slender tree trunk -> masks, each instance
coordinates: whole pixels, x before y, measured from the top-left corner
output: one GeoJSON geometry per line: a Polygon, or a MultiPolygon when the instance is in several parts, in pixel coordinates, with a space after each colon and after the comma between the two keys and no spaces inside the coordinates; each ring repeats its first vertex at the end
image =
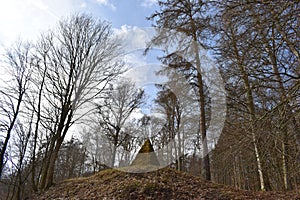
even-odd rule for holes
{"type": "Polygon", "coordinates": [[[2,177],[3,169],[4,169],[5,161],[3,160],[5,160],[4,156],[5,158],[5,154],[8,144],[8,142],[11,136],[11,130],[8,130],[7,133],[4,143],[2,146],[0,154],[0,178],[2,177]]]}
{"type": "MultiPolygon", "coordinates": [[[[288,120],[291,110],[284,85],[281,77],[279,71],[276,56],[276,42],[274,41],[275,35],[275,24],[273,24],[272,29],[272,36],[271,47],[266,47],[266,51],[269,55],[275,77],[279,87],[280,95],[281,99],[280,103],[284,104],[283,105],[283,112],[280,117],[281,117],[284,122],[288,121],[288,120]]],[[[285,124],[284,126],[281,130],[283,135],[282,138],[282,170],[284,186],[285,190],[289,190],[288,181],[288,177],[287,160],[286,155],[287,153],[286,146],[288,135],[288,129],[285,124]]],[[[293,132],[295,137],[298,133],[296,119],[292,116],[292,123],[295,122],[292,132],[293,132]]],[[[266,44],[270,44],[269,43],[264,37],[266,44]]],[[[300,146],[298,146],[298,147],[300,151],[300,146]]]]}
{"type": "MultiPolygon", "coordinates": [[[[177,130],[178,146],[178,170],[181,171],[182,171],[182,155],[183,157],[182,152],[181,138],[180,135],[179,126],[177,123],[177,130]]],[[[178,124],[178,121],[177,122],[178,124]]]]}
{"type": "MultiPolygon", "coordinates": [[[[68,130],[70,126],[73,115],[73,110],[63,109],[63,113],[61,115],[61,119],[60,124],[58,127],[58,129],[56,135],[57,136],[54,152],[51,153],[50,160],[48,168],[47,173],[46,183],[44,189],[46,189],[50,187],[53,183],[54,173],[55,165],[58,155],[60,148],[63,142],[68,130]],[[67,117],[67,119],[66,123],[64,123],[66,119],[67,117]]],[[[67,101],[69,102],[66,106],[65,104],[66,109],[70,104],[70,100],[67,101]]]]}
{"type": "Polygon", "coordinates": [[[113,147],[113,153],[112,151],[113,155],[112,153],[112,158],[110,167],[113,168],[114,166],[116,155],[117,147],[115,141],[113,147]]]}
{"type": "Polygon", "coordinates": [[[115,159],[116,159],[117,147],[119,139],[119,134],[120,130],[117,126],[116,131],[115,138],[114,138],[113,153],[112,157],[111,166],[109,167],[113,168],[114,167],[115,159]]]}
{"type": "MultiPolygon", "coordinates": [[[[44,85],[46,72],[47,70],[46,63],[44,63],[45,68],[43,72],[42,81],[39,89],[37,111],[37,119],[35,125],[34,138],[33,143],[34,141],[34,144],[32,152],[32,159],[31,166],[32,164],[31,175],[31,179],[33,191],[35,191],[35,193],[38,189],[37,184],[35,180],[36,173],[36,154],[37,140],[39,128],[39,126],[41,118],[41,106],[42,96],[44,85]]],[[[46,62],[45,59],[45,55],[44,58],[44,62],[46,62]]]]}
{"type": "Polygon", "coordinates": [[[236,39],[233,33],[232,41],[233,45],[234,55],[237,61],[238,67],[241,74],[244,86],[246,93],[247,104],[248,110],[250,117],[249,121],[250,127],[250,132],[254,150],[259,178],[260,182],[260,189],[265,192],[265,184],[263,171],[260,153],[258,147],[255,125],[256,117],[255,108],[252,91],[250,84],[248,75],[244,67],[243,60],[244,59],[240,56],[239,51],[237,47],[236,39]]]}
{"type": "Polygon", "coordinates": [[[10,140],[11,134],[12,131],[17,119],[23,96],[24,93],[22,92],[20,92],[19,97],[17,104],[16,109],[14,112],[14,113],[11,123],[10,121],[10,125],[7,131],[6,137],[4,143],[1,148],[0,155],[0,177],[1,179],[2,175],[4,167],[4,160],[5,155],[9,140],[10,140]]]}
{"type": "Polygon", "coordinates": [[[44,189],[46,184],[48,174],[48,170],[50,163],[50,159],[54,150],[56,138],[52,138],[50,142],[50,146],[46,153],[45,158],[42,169],[41,174],[41,180],[39,186],[40,189],[44,189]]]}
{"type": "Polygon", "coordinates": [[[176,137],[175,139],[176,135],[175,122],[175,111],[176,113],[174,103],[172,100],[174,100],[173,98],[171,101],[173,105],[171,105],[171,115],[170,120],[171,118],[170,124],[171,138],[169,139],[173,139],[174,151],[176,161],[175,159],[175,165],[176,169],[180,171],[180,169],[178,167],[180,156],[179,155],[176,142],[176,137]]]}
{"type": "Polygon", "coordinates": [[[58,139],[53,152],[51,154],[47,171],[46,181],[45,184],[44,189],[48,189],[53,183],[55,165],[61,145],[63,142],[63,138],[60,138],[58,139]]]}
{"type": "Polygon", "coordinates": [[[21,199],[22,193],[22,188],[21,190],[22,186],[22,174],[21,170],[22,169],[18,170],[18,176],[17,191],[16,193],[17,199],[21,199]]]}
{"type": "MultiPolygon", "coordinates": [[[[195,52],[197,71],[198,91],[199,96],[200,108],[200,128],[202,145],[203,151],[202,149],[203,163],[203,167],[202,171],[204,176],[206,180],[211,180],[210,162],[208,148],[206,130],[206,119],[205,104],[205,100],[204,87],[203,78],[201,72],[201,65],[199,56],[199,52],[197,44],[194,43],[195,47],[194,46],[195,52]]],[[[196,35],[195,37],[195,42],[196,40],[196,35]]]]}
{"type": "Polygon", "coordinates": [[[199,55],[199,51],[197,41],[197,30],[195,22],[193,18],[192,13],[190,13],[190,18],[192,30],[192,39],[193,37],[192,45],[194,49],[197,73],[198,91],[200,106],[200,120],[199,118],[200,124],[201,138],[203,147],[202,145],[203,150],[202,151],[203,163],[203,167],[202,171],[204,176],[206,180],[211,180],[210,161],[208,149],[206,130],[206,120],[205,103],[204,84],[201,69],[201,63],[199,55]]]}
{"type": "Polygon", "coordinates": [[[257,164],[258,171],[260,183],[260,187],[263,192],[265,189],[265,183],[263,174],[263,170],[261,161],[261,157],[258,149],[257,138],[256,139],[255,120],[256,120],[255,115],[255,109],[254,105],[252,92],[247,74],[243,67],[243,66],[240,65],[240,69],[242,73],[244,84],[245,88],[247,92],[247,99],[248,109],[250,116],[250,129],[252,140],[253,145],[257,164]]]}
{"type": "Polygon", "coordinates": [[[282,145],[282,161],[283,175],[284,187],[286,191],[288,188],[288,182],[287,169],[287,165],[285,156],[286,152],[286,146],[283,140],[282,145]]]}

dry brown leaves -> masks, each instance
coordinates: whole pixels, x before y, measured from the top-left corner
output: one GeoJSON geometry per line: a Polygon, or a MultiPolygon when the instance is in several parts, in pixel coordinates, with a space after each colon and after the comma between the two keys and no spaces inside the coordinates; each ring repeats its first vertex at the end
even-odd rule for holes
{"type": "Polygon", "coordinates": [[[179,199],[183,200],[198,199],[204,199],[208,200],[213,199],[269,199],[280,199],[295,200],[300,198],[296,193],[272,192],[255,192],[235,189],[231,187],[205,181],[198,177],[183,173],[167,168],[160,170],[141,174],[127,173],[111,169],[100,172],[90,177],[73,179],[67,180],[54,186],[44,193],[38,196],[35,196],[35,199],[44,200],[49,199],[64,200],[73,200],[124,199],[179,199]]]}

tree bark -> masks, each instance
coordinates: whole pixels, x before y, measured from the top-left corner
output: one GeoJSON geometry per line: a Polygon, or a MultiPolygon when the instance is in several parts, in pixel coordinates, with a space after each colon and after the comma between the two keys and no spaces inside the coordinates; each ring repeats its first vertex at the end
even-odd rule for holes
{"type": "Polygon", "coordinates": [[[31,171],[31,180],[33,191],[37,192],[38,191],[38,187],[36,181],[35,182],[36,176],[36,156],[37,140],[38,136],[39,126],[41,119],[41,110],[42,96],[44,85],[47,68],[45,54],[44,56],[44,61],[43,59],[44,64],[44,68],[45,67],[43,72],[41,84],[39,88],[38,98],[37,113],[37,118],[35,124],[34,138],[33,139],[34,144],[32,152],[31,171]]]}
{"type": "Polygon", "coordinates": [[[200,106],[200,127],[202,146],[203,167],[202,171],[204,176],[206,180],[211,180],[210,161],[208,147],[206,130],[207,132],[206,125],[206,119],[205,104],[205,100],[204,87],[203,78],[201,72],[201,62],[200,62],[198,46],[196,43],[196,33],[194,33],[194,44],[196,63],[197,71],[198,91],[200,106]]]}
{"type": "Polygon", "coordinates": [[[250,116],[250,131],[254,148],[255,155],[257,163],[257,167],[259,176],[260,183],[260,187],[262,191],[265,191],[265,185],[263,171],[261,160],[261,157],[258,149],[257,138],[255,131],[255,119],[256,121],[255,113],[255,109],[254,105],[252,92],[248,77],[248,76],[242,65],[240,64],[239,66],[242,73],[242,75],[246,92],[247,94],[247,99],[248,109],[250,116]]]}
{"type": "MultiPolygon", "coordinates": [[[[16,110],[12,112],[14,112],[12,120],[10,123],[9,128],[8,128],[4,143],[1,148],[0,155],[0,179],[2,176],[4,165],[4,159],[5,155],[9,140],[10,140],[11,134],[12,131],[17,119],[19,112],[24,93],[21,91],[20,90],[19,95],[18,101],[17,103],[16,110]]],[[[21,89],[22,91],[22,88],[21,89]]]]}

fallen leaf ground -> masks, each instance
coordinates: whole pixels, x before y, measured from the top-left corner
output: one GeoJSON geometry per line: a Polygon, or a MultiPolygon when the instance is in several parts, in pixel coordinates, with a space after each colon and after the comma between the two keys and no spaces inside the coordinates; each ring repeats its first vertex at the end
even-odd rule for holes
{"type": "Polygon", "coordinates": [[[54,200],[75,200],[124,199],[147,199],[164,200],[179,199],[183,200],[198,199],[208,200],[213,199],[263,199],[267,200],[284,199],[289,200],[298,199],[300,200],[300,196],[295,192],[283,193],[285,192],[257,192],[241,190],[238,190],[231,187],[205,181],[200,178],[185,173],[179,172],[169,168],[165,168],[156,171],[144,173],[128,173],[112,169],[105,170],[89,177],[70,179],[57,184],[44,193],[34,197],[34,199],[43,200],[49,199],[54,200]]]}

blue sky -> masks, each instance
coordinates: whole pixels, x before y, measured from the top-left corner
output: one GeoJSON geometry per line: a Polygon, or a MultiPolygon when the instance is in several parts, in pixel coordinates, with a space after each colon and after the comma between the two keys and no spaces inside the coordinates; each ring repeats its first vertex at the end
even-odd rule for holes
{"type": "MultiPolygon", "coordinates": [[[[136,115],[144,113],[149,114],[151,110],[152,101],[155,97],[157,90],[154,86],[155,83],[161,83],[165,81],[164,78],[155,76],[155,71],[159,70],[161,66],[159,62],[155,59],[162,52],[158,50],[153,52],[147,57],[142,56],[143,49],[142,48],[146,41],[153,33],[153,29],[145,28],[151,26],[151,22],[144,19],[155,11],[159,9],[156,3],[157,0],[0,0],[0,54],[2,54],[4,47],[9,47],[19,37],[24,40],[30,40],[35,41],[41,32],[46,32],[49,28],[53,28],[62,17],[67,17],[74,13],[85,13],[90,14],[96,18],[100,18],[111,22],[115,32],[126,38],[132,46],[129,46],[128,49],[136,51],[134,53],[130,53],[124,57],[131,66],[135,66],[126,74],[135,81],[137,86],[144,88],[148,97],[147,105],[140,110],[136,115]]],[[[0,78],[1,81],[1,73],[0,78]]]]}
{"type": "Polygon", "coordinates": [[[3,45],[8,46],[19,37],[20,37],[26,40],[34,40],[39,33],[55,26],[58,20],[65,16],[68,16],[76,12],[84,12],[111,22],[114,28],[120,28],[125,25],[127,26],[147,27],[151,26],[151,22],[144,19],[151,14],[157,8],[156,4],[156,0],[0,0],[0,44],[3,48],[3,45]]]}
{"type": "Polygon", "coordinates": [[[141,47],[145,46],[145,42],[150,39],[150,35],[154,33],[152,29],[146,28],[151,26],[151,22],[146,20],[146,17],[151,15],[158,8],[156,0],[0,0],[0,53],[2,53],[5,47],[9,47],[18,39],[35,41],[40,34],[51,28],[55,27],[57,23],[61,18],[69,16],[74,13],[86,13],[98,18],[111,22],[112,26],[116,33],[125,36],[126,40],[130,41],[131,46],[126,49],[133,49],[135,52],[125,55],[126,59],[130,66],[136,66],[125,75],[131,78],[135,82],[138,87],[144,87],[149,98],[153,100],[155,96],[156,90],[154,84],[163,82],[163,80],[155,75],[155,71],[160,69],[160,63],[155,59],[159,51],[146,57],[142,56],[143,49],[141,47]]]}

